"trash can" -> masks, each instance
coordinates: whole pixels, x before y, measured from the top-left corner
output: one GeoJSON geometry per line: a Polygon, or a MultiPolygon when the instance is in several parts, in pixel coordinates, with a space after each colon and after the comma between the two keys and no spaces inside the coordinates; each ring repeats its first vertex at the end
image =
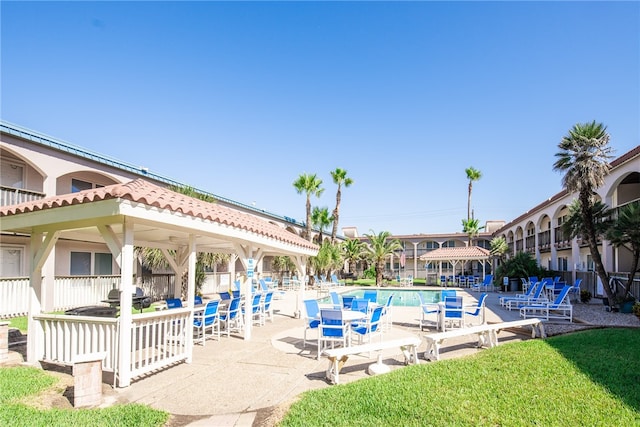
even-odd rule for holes
{"type": "Polygon", "coordinates": [[[65,311],[65,315],[87,316],[100,317],[116,317],[117,311],[117,307],[95,306],[84,306],[82,307],[77,307],[65,311]]]}

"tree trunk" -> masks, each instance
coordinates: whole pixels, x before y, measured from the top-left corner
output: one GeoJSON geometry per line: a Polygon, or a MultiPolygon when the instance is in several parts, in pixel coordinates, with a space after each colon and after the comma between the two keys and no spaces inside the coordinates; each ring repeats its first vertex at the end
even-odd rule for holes
{"type": "Polygon", "coordinates": [[[336,238],[337,234],[339,215],[339,209],[341,201],[341,193],[340,186],[339,184],[338,189],[336,195],[336,205],[334,210],[333,213],[334,220],[333,221],[333,226],[331,238],[332,242],[335,243],[336,238]]]}
{"type": "Polygon", "coordinates": [[[614,298],[614,294],[609,285],[609,277],[604,267],[597,243],[597,236],[593,220],[593,216],[591,211],[591,207],[589,194],[585,192],[581,192],[579,196],[582,216],[584,228],[586,229],[588,242],[592,258],[595,266],[596,272],[602,283],[607,297],[611,305],[615,302],[614,298]]]}

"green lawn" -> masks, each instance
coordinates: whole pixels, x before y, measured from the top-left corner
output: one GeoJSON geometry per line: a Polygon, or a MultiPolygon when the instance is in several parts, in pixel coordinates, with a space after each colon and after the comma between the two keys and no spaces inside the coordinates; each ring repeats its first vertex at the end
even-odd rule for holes
{"type": "Polygon", "coordinates": [[[491,426],[582,426],[609,425],[640,426],[640,329],[597,329],[551,338],[502,345],[465,358],[409,366],[381,376],[304,393],[300,401],[295,403],[282,421],[281,426],[424,426],[428,425],[491,426]]]}
{"type": "Polygon", "coordinates": [[[57,379],[46,372],[37,368],[20,366],[0,368],[0,425],[4,427],[30,427],[40,426],[45,427],[68,426],[141,426],[158,427],[164,425],[168,419],[169,414],[140,404],[116,405],[102,409],[59,409],[41,410],[25,404],[22,400],[51,387],[56,387],[57,379]]]}

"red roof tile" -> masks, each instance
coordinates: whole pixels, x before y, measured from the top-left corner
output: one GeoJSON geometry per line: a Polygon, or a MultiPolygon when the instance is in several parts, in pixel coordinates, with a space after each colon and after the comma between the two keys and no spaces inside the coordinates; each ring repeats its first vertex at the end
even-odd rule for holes
{"type": "Polygon", "coordinates": [[[72,205],[94,202],[111,199],[122,199],[203,219],[278,240],[285,243],[292,244],[308,249],[318,250],[316,245],[287,230],[260,218],[225,206],[207,202],[175,192],[153,184],[142,179],[138,179],[122,184],[117,184],[79,192],[55,196],[0,208],[0,217],[15,215],[72,205]]]}

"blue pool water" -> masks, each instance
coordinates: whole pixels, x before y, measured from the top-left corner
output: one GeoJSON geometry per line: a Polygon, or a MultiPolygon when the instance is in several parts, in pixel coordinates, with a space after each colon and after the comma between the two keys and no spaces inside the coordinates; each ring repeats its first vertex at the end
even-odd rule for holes
{"type": "MultiPolygon", "coordinates": [[[[403,289],[377,289],[377,304],[385,305],[390,294],[394,294],[392,302],[392,306],[419,307],[420,303],[418,293],[422,294],[424,302],[440,302],[440,290],[425,290],[403,289]]],[[[363,297],[366,288],[360,288],[339,293],[342,295],[347,295],[359,298],[363,297]]],[[[322,303],[331,303],[330,297],[326,297],[319,301],[322,303]]]]}

